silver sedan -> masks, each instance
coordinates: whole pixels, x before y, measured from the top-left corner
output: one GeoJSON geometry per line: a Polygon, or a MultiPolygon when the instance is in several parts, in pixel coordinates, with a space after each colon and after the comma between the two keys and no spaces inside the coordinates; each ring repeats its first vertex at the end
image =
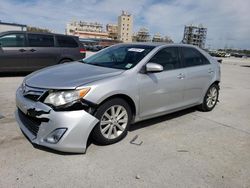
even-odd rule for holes
{"type": "Polygon", "coordinates": [[[218,100],[220,76],[220,67],[218,62],[201,49],[189,45],[175,44],[137,43],[133,44],[120,44],[104,49],[96,54],[77,62],[53,66],[33,73],[26,77],[16,93],[16,119],[22,131],[33,143],[61,151],[84,153],[86,149],[87,141],[90,136],[99,144],[112,144],[119,141],[126,136],[129,126],[136,122],[196,106],[203,111],[209,111],[214,108],[218,100]]]}

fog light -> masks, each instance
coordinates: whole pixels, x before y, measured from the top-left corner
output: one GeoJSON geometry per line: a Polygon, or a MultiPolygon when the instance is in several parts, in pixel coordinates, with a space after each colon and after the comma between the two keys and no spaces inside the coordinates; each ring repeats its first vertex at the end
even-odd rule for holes
{"type": "Polygon", "coordinates": [[[57,129],[52,132],[46,137],[45,141],[52,144],[56,144],[61,138],[63,136],[67,129],[65,128],[60,128],[58,129],[57,129]]]}

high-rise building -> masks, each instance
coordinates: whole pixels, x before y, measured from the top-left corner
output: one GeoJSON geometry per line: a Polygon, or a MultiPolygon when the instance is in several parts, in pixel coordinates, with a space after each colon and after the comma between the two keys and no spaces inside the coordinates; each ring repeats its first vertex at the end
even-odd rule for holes
{"type": "Polygon", "coordinates": [[[201,47],[199,48],[204,48],[205,46],[206,37],[207,33],[207,28],[203,27],[201,24],[198,26],[191,25],[185,26],[184,30],[184,34],[182,42],[187,44],[191,44],[201,47]]]}
{"type": "Polygon", "coordinates": [[[133,19],[132,15],[124,11],[122,11],[122,13],[118,18],[118,39],[124,42],[132,42],[132,35],[133,23],[133,19]]]}
{"type": "Polygon", "coordinates": [[[89,38],[104,39],[108,39],[108,33],[104,31],[103,32],[103,28],[102,24],[96,22],[92,23],[80,21],[79,22],[75,21],[71,21],[73,22],[68,23],[66,27],[66,34],[71,35],[77,36],[81,38],[89,38]]]}
{"type": "Polygon", "coordinates": [[[108,36],[110,39],[117,40],[118,38],[118,25],[116,24],[107,24],[106,26],[106,30],[108,34],[108,36]]]}

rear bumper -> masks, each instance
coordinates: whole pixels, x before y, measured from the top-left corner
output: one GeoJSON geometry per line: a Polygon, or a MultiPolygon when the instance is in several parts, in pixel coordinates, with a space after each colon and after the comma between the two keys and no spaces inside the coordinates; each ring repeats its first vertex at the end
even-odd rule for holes
{"type": "Polygon", "coordinates": [[[32,143],[50,148],[56,150],[66,152],[81,153],[85,153],[88,137],[92,130],[99,120],[90,114],[83,110],[73,111],[69,111],[57,112],[48,106],[40,102],[35,102],[22,96],[20,89],[18,89],[16,95],[16,103],[18,110],[16,110],[15,115],[20,128],[24,133],[28,137],[32,143]],[[54,131],[61,128],[67,129],[61,138],[56,144],[47,143],[46,138],[54,131]],[[32,116],[34,119],[38,120],[39,123],[33,125],[36,126],[38,130],[32,128],[32,123],[28,118],[32,116]],[[30,115],[30,111],[35,112],[30,115]]]}

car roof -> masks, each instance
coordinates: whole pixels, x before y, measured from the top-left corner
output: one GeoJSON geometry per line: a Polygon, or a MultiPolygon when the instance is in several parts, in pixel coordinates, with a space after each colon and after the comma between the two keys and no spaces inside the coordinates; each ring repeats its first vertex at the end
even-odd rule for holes
{"type": "Polygon", "coordinates": [[[177,43],[173,43],[157,42],[133,42],[131,43],[120,43],[116,45],[132,46],[141,46],[139,45],[144,46],[159,47],[161,46],[170,47],[172,46],[175,47],[188,47],[199,48],[196,46],[188,44],[177,43]]]}
{"type": "Polygon", "coordinates": [[[62,34],[52,33],[40,32],[36,32],[22,31],[18,31],[12,30],[14,31],[9,31],[1,32],[0,35],[8,34],[15,33],[21,33],[36,34],[51,35],[62,36],[66,36],[78,38],[77,36],[69,35],[62,34]]]}

